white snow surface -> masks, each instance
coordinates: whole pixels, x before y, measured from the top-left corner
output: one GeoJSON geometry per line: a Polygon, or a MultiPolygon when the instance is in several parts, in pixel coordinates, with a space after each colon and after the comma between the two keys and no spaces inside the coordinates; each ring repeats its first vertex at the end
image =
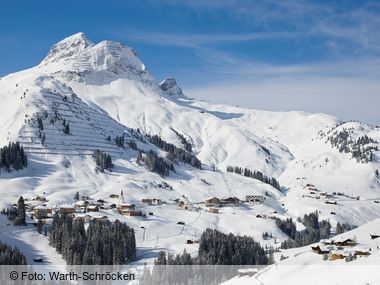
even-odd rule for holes
{"type": "Polygon", "coordinates": [[[315,245],[281,251],[275,255],[276,263],[261,270],[252,277],[246,276],[238,276],[224,283],[224,285],[245,284],[257,284],[264,285],[279,284],[279,280],[283,285],[293,284],[379,284],[380,280],[378,269],[380,265],[380,238],[376,239],[371,239],[370,234],[378,234],[380,229],[380,219],[375,220],[356,229],[333,238],[334,240],[345,239],[355,239],[358,244],[357,249],[370,250],[371,255],[359,257],[353,261],[347,262],[343,259],[339,260],[323,260],[322,256],[311,251],[311,246],[315,245]],[[286,258],[280,262],[280,256],[285,256],[286,258]]]}
{"type": "MultiPolygon", "coordinates": [[[[330,145],[320,133],[351,127],[353,139],[366,135],[380,142],[380,128],[358,122],[342,122],[338,119],[324,114],[312,114],[301,112],[271,112],[208,103],[187,98],[177,85],[171,85],[174,95],[162,90],[133,50],[123,44],[109,41],[94,44],[81,32],[54,45],[45,59],[35,67],[0,78],[0,145],[4,146],[10,141],[20,141],[28,154],[29,167],[21,171],[2,172],[0,176],[0,208],[15,202],[20,195],[31,199],[37,195],[46,196],[48,207],[74,203],[73,197],[76,191],[96,199],[105,199],[111,202],[109,195],[124,192],[126,202],[134,203],[143,213],[154,212],[146,217],[123,217],[113,210],[103,210],[97,214],[124,221],[136,230],[139,262],[151,261],[159,249],[181,252],[184,248],[195,255],[198,244],[186,244],[187,239],[198,239],[205,228],[214,228],[227,232],[252,236],[263,243],[277,247],[287,236],[280,231],[269,216],[297,218],[318,209],[322,219],[330,219],[334,227],[338,221],[360,226],[380,218],[380,203],[373,203],[380,198],[380,178],[374,174],[380,167],[380,151],[374,151],[373,161],[365,164],[356,162],[349,153],[341,153],[330,145]],[[124,133],[127,139],[135,139],[133,129],[139,129],[142,134],[156,134],[179,147],[184,147],[173,129],[183,135],[192,145],[194,154],[203,162],[203,171],[181,163],[175,164],[176,171],[165,178],[151,172],[136,163],[137,150],[117,147],[113,138],[124,133]],[[244,200],[246,195],[265,195],[269,196],[263,205],[242,204],[232,207],[222,207],[219,214],[208,213],[201,203],[205,198],[235,196],[244,200]],[[246,167],[278,179],[282,187],[281,191],[257,180],[226,172],[227,165],[246,167]],[[98,173],[90,155],[97,148],[112,155],[115,167],[112,172],[98,173]],[[334,195],[337,205],[326,204],[326,198],[315,199],[322,192],[343,192],[341,196],[334,195]],[[144,198],[158,198],[167,202],[163,205],[147,206],[140,201],[144,198]],[[173,199],[183,200],[191,206],[189,210],[181,210],[173,199]],[[70,123],[70,135],[63,134],[63,121],[70,123]],[[261,240],[264,232],[272,233],[275,238],[267,241],[261,240]],[[37,117],[43,117],[43,131],[37,128],[37,117]],[[313,195],[306,184],[313,184],[318,193],[313,195]],[[167,182],[173,189],[160,187],[161,182],[167,182]],[[361,196],[359,201],[348,196],[361,196]],[[177,221],[183,221],[186,225],[178,225],[177,221]],[[268,218],[256,218],[257,214],[268,218]]],[[[34,243],[34,238],[27,228],[20,238],[26,243],[34,243]]],[[[163,155],[155,146],[137,141],[138,147],[148,150],[152,149],[163,155]]],[[[17,236],[1,234],[0,238],[9,242],[17,236]]]]}

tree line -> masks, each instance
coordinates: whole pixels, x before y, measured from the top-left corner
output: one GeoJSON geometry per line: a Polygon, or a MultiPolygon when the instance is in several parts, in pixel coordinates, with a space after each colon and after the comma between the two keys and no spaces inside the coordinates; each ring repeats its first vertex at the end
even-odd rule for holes
{"type": "Polygon", "coordinates": [[[101,172],[105,172],[103,171],[106,170],[111,171],[113,166],[112,159],[110,155],[103,152],[99,150],[95,150],[92,156],[96,164],[101,172]]]}
{"type": "Polygon", "coordinates": [[[280,190],[280,185],[278,181],[275,178],[266,176],[266,175],[259,171],[253,171],[247,168],[243,168],[238,166],[227,166],[227,172],[235,173],[241,175],[259,180],[265,183],[270,185],[279,190],[280,190]]]}
{"type": "Polygon", "coordinates": [[[9,220],[12,221],[13,225],[19,226],[22,225],[26,225],[26,213],[25,204],[24,200],[22,196],[20,196],[18,201],[17,208],[16,207],[12,207],[5,209],[2,210],[2,214],[6,215],[9,220]]]}
{"type": "Polygon", "coordinates": [[[160,136],[156,135],[148,135],[149,134],[146,135],[150,143],[151,143],[163,150],[167,152],[168,152],[167,158],[171,160],[172,161],[180,161],[199,169],[202,169],[202,164],[200,160],[193,154],[187,151],[177,147],[173,144],[167,142],[163,140],[160,136]]]}
{"type": "Polygon", "coordinates": [[[139,151],[137,156],[137,160],[136,160],[138,164],[145,163],[149,171],[154,172],[164,177],[168,176],[171,170],[172,171],[176,172],[175,171],[173,164],[167,161],[163,158],[158,156],[157,153],[152,150],[151,150],[143,154],[143,151],[139,151]]]}
{"type": "Polygon", "coordinates": [[[18,248],[14,247],[14,248],[4,243],[0,242],[0,265],[26,265],[26,258],[21,252],[18,248]]]}
{"type": "Polygon", "coordinates": [[[175,256],[170,253],[160,252],[155,262],[156,265],[266,265],[269,261],[268,257],[263,247],[251,237],[231,234],[226,234],[214,229],[206,229],[202,234],[199,244],[198,255],[197,257],[191,257],[185,250],[182,255],[178,255],[175,256]]]}
{"type": "Polygon", "coordinates": [[[20,144],[19,142],[13,143],[15,142],[9,142],[8,146],[4,146],[3,148],[0,148],[0,170],[4,169],[9,172],[12,168],[16,170],[20,170],[26,167],[27,167],[27,156],[23,148],[20,144]]]}
{"type": "Polygon", "coordinates": [[[184,135],[175,130],[176,129],[171,128],[171,129],[177,136],[180,140],[181,143],[184,147],[186,151],[191,153],[192,151],[192,144],[188,141],[184,135]]]}
{"type": "Polygon", "coordinates": [[[336,235],[342,234],[343,233],[354,229],[358,227],[357,226],[348,224],[349,223],[342,223],[338,222],[336,228],[336,235]]]}
{"type": "Polygon", "coordinates": [[[352,156],[357,162],[366,163],[373,161],[373,151],[377,151],[379,150],[378,146],[368,145],[373,144],[379,143],[377,141],[367,136],[368,135],[361,136],[354,140],[350,138],[350,133],[347,129],[343,129],[343,130],[339,132],[335,132],[330,136],[326,139],[331,143],[331,146],[337,148],[339,152],[344,153],[351,153],[352,156]]]}
{"type": "Polygon", "coordinates": [[[246,265],[267,265],[270,261],[261,245],[251,237],[220,233],[218,230],[207,229],[201,236],[199,248],[197,257],[193,257],[184,250],[182,254],[173,255],[172,253],[167,253],[160,251],[152,269],[144,268],[142,276],[139,280],[140,284],[184,284],[191,285],[206,284],[215,285],[232,278],[237,275],[237,270],[242,268],[246,265]],[[230,265],[226,266],[202,266],[204,265],[230,265]],[[188,265],[186,266],[172,266],[174,265],[188,265]]]}
{"type": "Polygon", "coordinates": [[[50,245],[54,247],[58,253],[61,253],[63,257],[69,265],[118,265],[125,264],[132,261],[136,258],[136,244],[134,230],[126,225],[117,220],[113,224],[109,221],[92,220],[89,225],[86,232],[83,219],[75,219],[70,215],[64,214],[60,215],[56,213],[53,218],[52,224],[49,230],[49,235],[50,245]]]}
{"type": "Polygon", "coordinates": [[[282,220],[278,218],[275,218],[276,224],[282,231],[290,237],[290,239],[285,241],[281,244],[281,247],[286,249],[287,248],[299,247],[311,244],[330,237],[331,233],[331,225],[329,221],[325,220],[319,221],[319,216],[317,211],[309,214],[305,214],[303,218],[298,221],[304,223],[305,229],[301,231],[297,231],[295,223],[291,217],[285,220],[282,220]]]}

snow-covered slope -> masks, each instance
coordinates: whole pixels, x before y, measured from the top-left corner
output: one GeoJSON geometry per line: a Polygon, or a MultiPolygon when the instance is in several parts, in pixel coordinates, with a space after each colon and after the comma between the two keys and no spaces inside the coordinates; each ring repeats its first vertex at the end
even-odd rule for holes
{"type": "MultiPolygon", "coordinates": [[[[363,284],[378,284],[380,281],[378,270],[380,263],[380,238],[372,239],[370,235],[379,234],[380,226],[380,218],[356,229],[335,237],[334,240],[354,239],[359,244],[354,247],[346,247],[346,250],[351,252],[352,256],[356,250],[370,253],[370,256],[360,256],[352,261],[346,262],[345,259],[335,260],[324,260],[322,255],[312,251],[311,246],[281,251],[276,256],[276,263],[261,270],[252,277],[247,276],[237,277],[222,284],[228,285],[239,284],[263,284],[267,285],[274,284],[279,284],[280,279],[282,284],[363,284]],[[281,256],[287,258],[280,261],[281,256]]],[[[347,255],[344,251],[339,251],[347,255]]]]}
{"type": "Polygon", "coordinates": [[[122,134],[126,128],[115,121],[99,108],[95,108],[87,105],[65,84],[49,76],[31,73],[18,76],[10,76],[2,81],[0,94],[5,103],[0,106],[0,115],[3,122],[4,134],[1,138],[1,145],[5,145],[9,141],[20,141],[29,153],[39,153],[52,154],[57,153],[66,155],[71,154],[88,154],[97,149],[108,152],[113,155],[120,155],[121,151],[117,146],[106,139],[108,135],[114,136],[122,134]],[[64,133],[64,123],[69,124],[69,134],[64,133]]]}
{"type": "Polygon", "coordinates": [[[215,105],[187,98],[173,78],[169,78],[158,84],[133,50],[123,44],[109,41],[94,44],[81,32],[65,39],[53,46],[46,58],[36,67],[0,78],[0,141],[1,147],[11,141],[20,141],[28,153],[29,167],[19,172],[0,173],[1,206],[14,202],[20,194],[32,198],[36,195],[44,195],[48,198],[47,206],[73,203],[74,192],[79,191],[96,199],[105,199],[123,189],[128,201],[135,204],[145,213],[154,212],[153,216],[124,218],[110,209],[101,212],[111,219],[124,219],[136,229],[138,244],[151,250],[159,247],[180,251],[185,247],[193,253],[198,245],[185,245],[184,241],[189,238],[197,239],[206,227],[255,236],[259,241],[263,232],[271,232],[278,241],[261,241],[277,247],[286,237],[271,219],[256,218],[258,216],[298,217],[319,209],[321,218],[330,219],[334,227],[337,221],[360,225],[380,217],[380,204],[373,202],[380,198],[380,179],[376,172],[380,167],[380,155],[379,150],[380,128],[356,122],[344,122],[324,114],[310,114],[302,112],[275,112],[254,110],[222,105],[215,105]],[[192,152],[203,164],[202,171],[181,162],[175,162],[175,171],[165,178],[150,172],[136,161],[137,151],[129,147],[121,148],[116,145],[115,138],[123,134],[126,139],[135,140],[139,148],[147,151],[152,149],[164,157],[168,154],[147,142],[146,134],[156,134],[180,148],[184,148],[182,138],[191,144],[192,152]],[[244,201],[246,195],[260,195],[268,198],[262,205],[251,205],[247,203],[221,208],[219,214],[208,213],[200,202],[209,197],[236,196],[244,201]],[[280,179],[281,191],[257,180],[226,172],[228,165],[246,167],[280,179]],[[100,174],[95,169],[95,164],[90,155],[96,148],[112,155],[115,167],[112,173],[100,174]],[[362,154],[371,146],[371,162],[359,161],[352,155],[358,146],[362,154]],[[158,206],[147,206],[140,201],[144,198],[160,198],[168,203],[158,206]],[[183,200],[191,206],[191,210],[181,210],[173,200],[183,200]],[[332,143],[338,137],[344,137],[347,142],[332,143]],[[178,220],[184,220],[186,226],[177,225],[178,220]],[[64,132],[66,123],[70,126],[69,133],[64,132]],[[348,145],[347,151],[342,151],[342,143],[348,145]],[[335,200],[337,204],[325,204],[329,200],[335,200]],[[172,187],[162,187],[164,181],[172,187]],[[371,139],[363,140],[364,135],[371,139]]]}

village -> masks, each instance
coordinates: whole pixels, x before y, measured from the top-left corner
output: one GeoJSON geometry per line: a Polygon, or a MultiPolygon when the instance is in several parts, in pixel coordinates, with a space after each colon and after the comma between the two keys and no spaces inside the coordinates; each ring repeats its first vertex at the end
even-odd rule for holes
{"type": "MultiPolygon", "coordinates": [[[[304,193],[302,194],[302,198],[308,198],[318,200],[325,204],[334,205],[339,205],[339,201],[358,201],[360,200],[360,196],[356,195],[348,195],[342,192],[333,192],[329,193],[325,191],[322,191],[316,187],[312,184],[309,183],[304,186],[303,187],[304,193]]],[[[380,202],[374,198],[373,202],[378,204],[380,202]]],[[[334,215],[336,213],[332,211],[330,214],[334,215]]]]}
{"type": "MultiPolygon", "coordinates": [[[[223,197],[219,198],[214,196],[210,197],[198,202],[190,202],[184,197],[171,199],[166,201],[156,198],[143,198],[137,203],[126,202],[127,200],[122,189],[119,194],[111,194],[105,199],[93,199],[86,195],[81,195],[77,192],[72,202],[54,206],[51,206],[47,198],[43,196],[27,197],[24,198],[26,213],[28,217],[27,222],[36,226],[41,223],[45,229],[52,221],[55,213],[71,215],[74,219],[83,219],[85,223],[95,220],[129,219],[132,217],[137,218],[142,222],[150,219],[149,217],[155,216],[154,207],[159,206],[163,206],[168,207],[173,210],[197,212],[213,215],[223,214],[223,208],[244,207],[253,207],[256,205],[260,205],[265,203],[269,195],[247,195],[241,199],[235,196],[223,197]]],[[[184,240],[185,243],[190,244],[197,243],[197,239],[193,238],[184,240]]],[[[266,218],[268,215],[264,214],[257,214],[255,218],[266,218]]],[[[180,219],[175,223],[185,226],[186,222],[180,219]]],[[[13,204],[12,207],[16,208],[17,204],[13,204]]],[[[144,225],[139,227],[143,229],[144,225]]]]}
{"type": "MultiPolygon", "coordinates": [[[[367,257],[371,255],[372,251],[371,247],[367,247],[361,244],[355,238],[345,238],[341,237],[337,239],[329,239],[321,240],[318,245],[311,246],[312,252],[322,255],[324,260],[328,260],[333,261],[342,259],[348,262],[361,257],[367,257]]],[[[380,234],[370,234],[369,237],[373,240],[380,238],[380,234]]],[[[379,250],[379,245],[377,245],[376,250],[379,250]]]]}

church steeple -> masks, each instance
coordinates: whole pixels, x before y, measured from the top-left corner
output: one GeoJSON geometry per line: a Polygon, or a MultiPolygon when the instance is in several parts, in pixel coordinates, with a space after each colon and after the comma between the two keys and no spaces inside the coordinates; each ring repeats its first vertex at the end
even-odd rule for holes
{"type": "Polygon", "coordinates": [[[123,191],[122,189],[119,197],[120,199],[120,204],[123,204],[124,202],[124,196],[123,191]]]}

